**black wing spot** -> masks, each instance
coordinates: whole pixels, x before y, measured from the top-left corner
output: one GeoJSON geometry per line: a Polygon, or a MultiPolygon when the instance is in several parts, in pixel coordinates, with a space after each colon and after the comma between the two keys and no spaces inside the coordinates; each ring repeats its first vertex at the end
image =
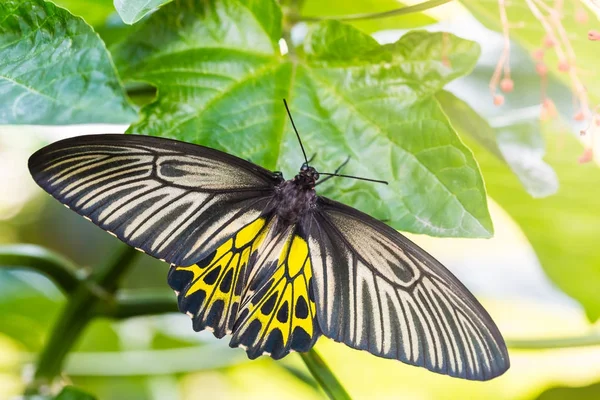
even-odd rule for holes
{"type": "Polygon", "coordinates": [[[308,285],[308,290],[309,298],[311,302],[315,302],[313,284],[313,279],[312,276],[309,280],[308,285]]]}
{"type": "Polygon", "coordinates": [[[201,289],[189,295],[182,293],[178,296],[178,302],[179,310],[183,313],[191,313],[196,315],[200,309],[206,297],[206,292],[201,289]]]}
{"type": "Polygon", "coordinates": [[[208,273],[203,279],[205,283],[211,285],[215,283],[220,274],[221,268],[220,266],[219,266],[208,273]]]}
{"type": "Polygon", "coordinates": [[[218,250],[214,250],[211,254],[199,261],[195,264],[200,268],[204,268],[211,264],[216,254],[216,251],[218,250]]]}
{"type": "Polygon", "coordinates": [[[261,307],[261,312],[265,315],[269,315],[273,310],[275,306],[275,304],[278,298],[278,292],[274,292],[269,298],[261,307]]]}
{"type": "Polygon", "coordinates": [[[282,323],[283,323],[287,322],[289,314],[288,305],[288,301],[286,300],[280,308],[277,314],[277,320],[282,323]]]}
{"type": "Polygon", "coordinates": [[[206,326],[216,327],[218,323],[221,318],[225,303],[222,299],[215,301],[210,310],[206,319],[206,326]]]}
{"type": "Polygon", "coordinates": [[[307,318],[308,316],[308,306],[304,296],[299,296],[296,303],[295,310],[295,314],[296,318],[303,319],[307,318]]]}
{"type": "Polygon", "coordinates": [[[291,346],[291,348],[297,351],[304,352],[308,351],[312,346],[312,340],[310,336],[302,327],[296,326],[293,332],[291,346]]]}
{"type": "Polygon", "coordinates": [[[194,276],[193,271],[183,270],[179,270],[174,265],[170,270],[168,276],[168,283],[171,288],[181,293],[184,290],[188,283],[190,283],[194,276]]]}
{"type": "Polygon", "coordinates": [[[220,287],[221,292],[226,293],[230,292],[233,276],[233,269],[229,269],[227,273],[225,275],[221,282],[220,287]]]}
{"type": "Polygon", "coordinates": [[[282,333],[280,329],[277,328],[272,330],[267,339],[264,346],[264,350],[272,355],[281,353],[284,347],[283,341],[283,337],[282,333]]]}

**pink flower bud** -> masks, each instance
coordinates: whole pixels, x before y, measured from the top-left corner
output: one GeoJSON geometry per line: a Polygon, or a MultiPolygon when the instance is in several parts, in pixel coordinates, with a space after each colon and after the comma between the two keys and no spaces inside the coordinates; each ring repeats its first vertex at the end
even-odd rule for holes
{"type": "Polygon", "coordinates": [[[504,97],[501,95],[495,95],[493,99],[493,102],[495,106],[500,106],[504,104],[504,97]]]}
{"type": "Polygon", "coordinates": [[[514,87],[514,83],[512,79],[507,77],[507,78],[502,79],[502,80],[500,83],[500,88],[503,92],[508,93],[513,91],[514,87]]]}
{"type": "Polygon", "coordinates": [[[591,29],[588,33],[588,39],[592,41],[600,41],[600,32],[592,30],[591,29]]]}
{"type": "Polygon", "coordinates": [[[575,114],[574,119],[577,121],[583,121],[585,119],[585,115],[583,111],[580,111],[575,114]]]}
{"type": "Polygon", "coordinates": [[[548,70],[547,65],[542,62],[540,62],[536,64],[536,71],[538,74],[538,75],[542,76],[542,77],[547,75],[548,70]]]}
{"type": "Polygon", "coordinates": [[[549,48],[554,47],[556,43],[555,42],[549,35],[546,35],[544,39],[544,45],[549,48]]]}
{"type": "Polygon", "coordinates": [[[538,61],[542,61],[544,57],[545,54],[544,49],[536,49],[532,54],[533,58],[538,61]]]}
{"type": "Polygon", "coordinates": [[[593,152],[592,148],[586,148],[581,156],[579,157],[578,162],[581,164],[589,162],[593,159],[593,152]]]}
{"type": "Polygon", "coordinates": [[[600,117],[596,116],[594,122],[595,120],[595,125],[598,126],[600,126],[600,117]]]}
{"type": "Polygon", "coordinates": [[[561,60],[558,65],[558,67],[559,71],[564,72],[568,72],[570,68],[570,66],[569,62],[565,60],[561,60]]]}
{"type": "Polygon", "coordinates": [[[586,12],[583,8],[579,7],[576,11],[575,15],[575,19],[578,23],[585,24],[587,23],[589,18],[587,13],[586,12]]]}

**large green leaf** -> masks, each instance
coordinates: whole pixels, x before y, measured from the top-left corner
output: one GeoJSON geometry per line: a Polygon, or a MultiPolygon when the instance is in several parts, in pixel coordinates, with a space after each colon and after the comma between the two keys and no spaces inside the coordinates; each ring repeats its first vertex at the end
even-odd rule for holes
{"type": "MultiPolygon", "coordinates": [[[[587,39],[588,31],[598,25],[598,18],[593,11],[588,12],[589,22],[585,23],[578,22],[575,16],[576,6],[570,2],[565,2],[562,12],[563,18],[562,23],[577,58],[577,66],[580,76],[583,80],[587,90],[594,103],[600,102],[600,83],[596,66],[598,59],[598,48],[597,43],[587,39]]],[[[546,34],[542,24],[529,9],[525,1],[505,2],[508,20],[511,25],[522,24],[525,28],[516,28],[511,30],[511,39],[515,41],[531,52],[540,48],[546,34]]],[[[501,31],[502,27],[499,15],[497,0],[462,0],[463,4],[485,25],[491,29],[501,31]]],[[[570,84],[569,74],[558,70],[559,59],[554,51],[547,51],[544,61],[555,76],[564,82],[570,84]]]]}
{"type": "MultiPolygon", "coordinates": [[[[489,195],[510,214],[519,225],[532,245],[546,273],[558,287],[583,305],[589,319],[595,322],[600,316],[600,300],[597,283],[600,282],[600,254],[597,250],[600,233],[600,215],[597,211],[600,206],[600,171],[594,164],[580,165],[576,160],[583,148],[576,137],[567,132],[552,131],[543,135],[547,145],[547,162],[556,170],[561,186],[556,194],[542,199],[534,199],[526,193],[508,166],[483,148],[480,144],[471,140],[468,133],[463,132],[469,146],[474,152],[484,175],[489,195]]],[[[457,124],[460,133],[463,127],[457,124]]]]}
{"type": "Polygon", "coordinates": [[[535,400],[564,400],[568,399],[587,400],[597,400],[600,396],[600,381],[589,385],[579,387],[559,386],[550,388],[541,393],[535,400]]]}
{"type": "Polygon", "coordinates": [[[0,3],[0,124],[67,124],[100,122],[107,123],[130,123],[136,116],[135,111],[128,103],[110,56],[101,40],[85,22],[51,3],[40,0],[10,0],[0,3]]]}
{"type": "Polygon", "coordinates": [[[95,400],[96,398],[90,394],[83,391],[73,386],[66,386],[55,398],[54,400],[95,400]]]}
{"type": "Polygon", "coordinates": [[[175,2],[164,7],[150,17],[135,34],[115,49],[116,59],[124,78],[147,82],[158,87],[158,96],[155,102],[142,109],[142,119],[130,128],[130,132],[170,137],[219,148],[273,169],[283,169],[287,176],[296,172],[303,158],[282,104],[282,99],[287,98],[308,152],[318,152],[314,163],[323,171],[332,171],[351,155],[345,173],[389,180],[390,186],[340,179],[323,184],[322,193],[386,220],[398,229],[440,236],[488,237],[492,233],[483,184],[476,164],[469,150],[461,143],[433,95],[449,81],[470,71],[477,60],[479,49],[475,43],[450,36],[447,45],[443,43],[442,34],[412,32],[393,44],[381,46],[370,37],[351,27],[333,21],[311,26],[303,48],[287,56],[280,55],[278,43],[281,36],[281,12],[274,2],[244,2],[231,0],[212,2],[175,2]],[[452,67],[446,67],[442,61],[443,50],[448,52],[452,67]]]}
{"type": "Polygon", "coordinates": [[[114,5],[119,14],[124,22],[128,24],[134,24],[150,12],[167,3],[173,0],[114,0],[114,5]]]}
{"type": "MultiPolygon", "coordinates": [[[[304,0],[301,12],[302,17],[318,17],[349,16],[359,14],[384,12],[399,9],[405,5],[395,0],[366,0],[358,1],[336,0],[329,0],[325,2],[320,0],[304,0]]],[[[351,22],[351,24],[357,28],[369,33],[387,29],[407,29],[419,27],[437,22],[432,18],[423,13],[412,13],[407,15],[403,15],[381,18],[365,19],[351,22]]]]}
{"type": "Polygon", "coordinates": [[[59,6],[67,9],[73,15],[82,17],[87,23],[95,27],[104,24],[107,20],[109,16],[115,12],[115,9],[111,0],[89,0],[85,1],[79,0],[50,0],[54,3],[59,6]]]}
{"type": "MultiPolygon", "coordinates": [[[[501,36],[482,27],[472,26],[471,38],[484,37],[485,41],[481,43],[483,50],[483,54],[473,72],[466,77],[452,83],[448,89],[465,101],[475,109],[476,113],[460,105],[461,100],[446,102],[444,108],[447,113],[452,113],[451,119],[453,123],[461,123],[471,135],[476,135],[488,149],[506,162],[517,176],[526,190],[534,197],[544,197],[556,193],[559,184],[555,172],[544,160],[545,146],[542,138],[539,114],[540,92],[540,79],[535,70],[535,66],[527,53],[517,45],[512,46],[510,57],[515,91],[506,95],[506,103],[500,107],[494,106],[488,87],[503,41],[501,36]]],[[[558,110],[569,116],[572,111],[572,98],[568,89],[558,81],[549,77],[547,92],[554,98],[558,110]]]]}

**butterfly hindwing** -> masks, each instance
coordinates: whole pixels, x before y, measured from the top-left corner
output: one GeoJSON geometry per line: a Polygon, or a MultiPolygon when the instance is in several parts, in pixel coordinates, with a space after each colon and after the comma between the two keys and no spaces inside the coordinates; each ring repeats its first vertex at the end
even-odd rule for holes
{"type": "Polygon", "coordinates": [[[177,265],[191,265],[210,254],[218,243],[235,232],[239,226],[255,220],[264,209],[279,178],[269,171],[246,161],[214,149],[162,138],[132,135],[89,135],[58,141],[36,152],[29,160],[29,169],[37,183],[62,203],[130,245],[158,258],[177,265]]]}
{"type": "Polygon", "coordinates": [[[460,282],[436,260],[396,231],[377,220],[345,205],[320,197],[318,201],[318,211],[305,220],[312,262],[318,321],[324,335],[353,347],[382,357],[396,359],[440,373],[475,380],[488,380],[503,373],[509,366],[507,350],[499,331],[485,310],[460,282]]]}
{"type": "Polygon", "coordinates": [[[268,219],[261,217],[243,227],[233,236],[217,247],[214,252],[196,264],[187,267],[171,265],[168,280],[170,286],[176,291],[180,311],[187,314],[192,318],[194,330],[199,331],[207,328],[213,331],[216,337],[220,338],[227,334],[231,334],[235,320],[238,314],[241,296],[244,288],[248,265],[252,264],[252,260],[264,240],[269,228],[268,219]]]}
{"type": "Polygon", "coordinates": [[[312,270],[307,241],[296,227],[292,227],[279,237],[277,251],[273,252],[274,256],[256,265],[256,272],[244,298],[234,329],[231,346],[244,346],[250,358],[255,358],[266,353],[277,360],[292,351],[306,352],[313,346],[320,334],[316,314],[316,307],[312,290],[312,270]]]}

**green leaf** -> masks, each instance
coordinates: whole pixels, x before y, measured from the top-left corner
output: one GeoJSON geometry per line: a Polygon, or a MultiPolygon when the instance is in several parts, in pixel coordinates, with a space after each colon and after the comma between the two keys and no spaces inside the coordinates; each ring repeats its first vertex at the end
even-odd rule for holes
{"type": "Polygon", "coordinates": [[[466,103],[451,93],[443,91],[438,93],[436,97],[453,125],[458,131],[470,136],[491,153],[507,164],[519,179],[528,193],[534,197],[544,197],[556,193],[558,186],[556,174],[553,170],[543,159],[545,152],[545,145],[540,132],[540,124],[538,119],[529,119],[494,129],[466,103]]]}
{"type": "Polygon", "coordinates": [[[94,27],[102,25],[106,22],[110,15],[114,13],[115,11],[112,0],[89,0],[85,1],[77,0],[50,0],[55,4],[68,10],[73,15],[81,17],[89,24],[94,27]]]}
{"type": "MultiPolygon", "coordinates": [[[[598,44],[587,39],[588,31],[598,24],[598,19],[592,11],[588,11],[589,23],[581,23],[576,20],[575,15],[576,7],[568,1],[561,12],[564,16],[562,23],[577,58],[577,67],[586,87],[587,91],[594,103],[600,102],[600,82],[598,78],[597,62],[598,44]]],[[[512,24],[521,24],[526,28],[519,28],[511,29],[510,34],[512,40],[518,43],[531,52],[540,48],[546,34],[542,24],[532,13],[523,1],[514,1],[512,2],[505,2],[508,20],[512,24]]],[[[498,31],[503,30],[500,20],[497,0],[462,0],[463,4],[471,11],[476,18],[489,28],[498,31]]],[[[555,77],[570,85],[569,74],[558,70],[559,59],[554,51],[547,51],[544,60],[555,77]]]]}
{"type": "Polygon", "coordinates": [[[0,124],[68,124],[101,122],[106,123],[127,123],[135,119],[136,113],[128,103],[110,56],[101,40],[85,22],[51,3],[40,0],[27,1],[19,0],[9,0],[0,3],[0,79],[0,124]]]}
{"type": "MultiPolygon", "coordinates": [[[[358,14],[383,12],[398,9],[406,6],[396,0],[368,0],[358,1],[336,0],[329,0],[325,2],[318,0],[305,0],[302,7],[301,12],[302,17],[320,17],[343,16],[358,14]]],[[[412,13],[410,14],[383,18],[369,19],[357,21],[352,21],[351,25],[367,33],[388,29],[411,29],[435,23],[437,21],[423,13],[412,13]]]]}
{"type": "Polygon", "coordinates": [[[95,400],[96,398],[90,394],[83,391],[73,386],[66,386],[55,398],[55,400],[95,400]]]}
{"type": "Polygon", "coordinates": [[[119,14],[124,22],[128,24],[133,24],[137,22],[152,11],[173,0],[114,0],[114,5],[119,14]]]}
{"type": "Polygon", "coordinates": [[[281,33],[281,14],[275,2],[245,3],[231,0],[204,7],[202,2],[176,2],[162,8],[143,23],[138,31],[115,49],[115,56],[123,75],[130,80],[147,82],[159,88],[156,101],[142,109],[142,120],[131,127],[129,132],[169,137],[221,149],[272,169],[283,169],[287,176],[297,172],[302,156],[282,104],[282,99],[287,98],[308,152],[318,151],[315,163],[321,171],[332,171],[351,155],[344,173],[391,181],[389,186],[338,178],[323,185],[321,192],[389,222],[398,229],[440,236],[489,237],[493,230],[487,207],[484,187],[477,165],[470,152],[460,141],[434,96],[447,82],[471,71],[477,59],[480,48],[474,43],[449,35],[445,43],[440,33],[412,32],[393,44],[381,46],[368,36],[347,25],[332,21],[311,26],[303,49],[292,49],[296,54],[280,56],[278,44],[281,33]],[[443,55],[449,56],[452,67],[444,66],[443,55]]]}
{"type": "Polygon", "coordinates": [[[567,399],[588,400],[595,400],[600,398],[600,381],[586,386],[576,387],[559,386],[547,389],[538,396],[535,400],[563,400],[567,399]]]}
{"type": "Polygon", "coordinates": [[[474,152],[484,175],[489,195],[510,214],[522,229],[535,251],[546,273],[555,284],[583,306],[589,319],[594,322],[600,318],[600,301],[597,284],[600,280],[600,254],[597,250],[600,233],[600,215],[596,211],[600,206],[600,199],[597,194],[597,189],[600,185],[600,170],[593,164],[582,165],[577,163],[577,158],[584,148],[574,136],[566,132],[546,132],[543,137],[547,144],[547,161],[556,171],[561,185],[556,195],[540,199],[534,199],[522,190],[519,182],[506,165],[473,141],[468,141],[469,146],[474,152]]]}

